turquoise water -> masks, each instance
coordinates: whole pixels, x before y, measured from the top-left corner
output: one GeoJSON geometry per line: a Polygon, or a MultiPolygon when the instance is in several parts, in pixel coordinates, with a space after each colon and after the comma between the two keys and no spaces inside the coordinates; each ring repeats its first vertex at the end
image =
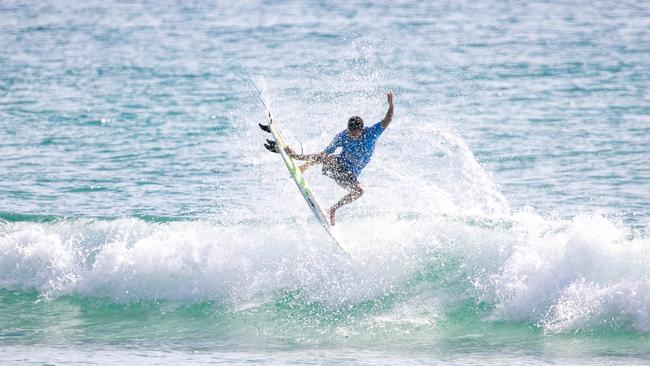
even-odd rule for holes
{"type": "MultiPolygon", "coordinates": [[[[442,3],[306,2],[290,4],[248,1],[239,3],[0,2],[0,333],[0,364],[124,363],[129,364],[549,364],[648,364],[650,356],[650,8],[645,2],[456,2],[442,3]],[[302,201],[281,162],[262,147],[265,112],[254,93],[231,72],[232,63],[240,63],[253,75],[292,145],[310,152],[322,149],[354,113],[369,122],[381,119],[386,110],[385,91],[395,91],[395,120],[378,143],[374,157],[359,179],[367,190],[362,199],[339,210],[338,227],[355,261],[341,257],[302,201]]],[[[306,175],[325,206],[334,203],[344,192],[315,170],[306,175]]]]}

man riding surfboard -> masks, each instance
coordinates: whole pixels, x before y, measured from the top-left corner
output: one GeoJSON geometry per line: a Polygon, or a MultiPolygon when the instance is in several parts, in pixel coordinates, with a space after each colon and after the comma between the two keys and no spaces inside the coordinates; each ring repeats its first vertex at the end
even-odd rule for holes
{"type": "Polygon", "coordinates": [[[392,121],[393,111],[393,94],[390,90],[387,94],[388,109],[383,119],[370,127],[364,127],[364,121],[359,116],[353,116],[348,120],[347,129],[342,131],[335,136],[330,144],[321,153],[307,154],[297,154],[289,146],[285,146],[285,151],[292,159],[308,161],[300,167],[302,172],[306,171],[311,165],[322,164],[322,173],[331,178],[344,189],[348,190],[348,194],[343,197],[328,210],[330,225],[335,225],[335,214],[337,209],[344,205],[352,202],[362,196],[364,191],[357,178],[362,170],[368,163],[373,155],[376,142],[379,137],[392,121]],[[340,146],[340,153],[334,154],[340,146]]]}

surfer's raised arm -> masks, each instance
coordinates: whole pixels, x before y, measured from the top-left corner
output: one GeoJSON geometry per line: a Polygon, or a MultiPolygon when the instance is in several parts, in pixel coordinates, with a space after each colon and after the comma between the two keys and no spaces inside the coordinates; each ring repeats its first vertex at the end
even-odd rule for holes
{"type": "Polygon", "coordinates": [[[385,116],[383,120],[381,121],[381,125],[384,129],[388,127],[392,120],[394,108],[393,103],[393,94],[390,90],[387,94],[387,98],[389,106],[385,116]]]}

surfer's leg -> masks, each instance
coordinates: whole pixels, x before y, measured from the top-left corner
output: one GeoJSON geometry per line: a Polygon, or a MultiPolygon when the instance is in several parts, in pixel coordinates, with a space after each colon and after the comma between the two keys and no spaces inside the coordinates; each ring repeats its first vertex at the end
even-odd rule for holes
{"type": "Polygon", "coordinates": [[[342,198],[330,208],[329,213],[330,224],[333,226],[335,225],[335,216],[336,210],[342,206],[350,203],[361,197],[363,195],[364,191],[360,184],[357,182],[349,187],[350,192],[342,198]]]}
{"type": "MultiPolygon", "coordinates": [[[[322,174],[327,176],[335,180],[339,177],[340,163],[338,155],[327,155],[319,162],[323,164],[322,169],[322,174]]],[[[336,182],[341,184],[338,181],[336,182]]]]}
{"type": "Polygon", "coordinates": [[[300,166],[301,172],[304,172],[310,167],[317,164],[323,164],[323,169],[330,169],[338,167],[338,159],[336,155],[322,155],[313,157],[306,163],[300,166]]]}
{"type": "Polygon", "coordinates": [[[303,173],[310,167],[317,164],[322,163],[319,161],[317,161],[313,160],[315,161],[310,161],[306,163],[301,165],[299,168],[302,173],[303,173]]]}
{"type": "Polygon", "coordinates": [[[330,160],[330,156],[327,155],[322,152],[313,154],[298,154],[294,151],[289,146],[285,146],[284,150],[291,158],[297,160],[306,161],[309,163],[313,162],[320,163],[324,163],[330,160]]]}
{"type": "Polygon", "coordinates": [[[332,156],[332,158],[323,163],[323,174],[333,179],[338,185],[350,192],[342,198],[329,209],[329,219],[332,226],[335,224],[335,214],[337,209],[346,204],[352,202],[362,196],[364,191],[356,176],[344,166],[339,156],[332,156]]]}

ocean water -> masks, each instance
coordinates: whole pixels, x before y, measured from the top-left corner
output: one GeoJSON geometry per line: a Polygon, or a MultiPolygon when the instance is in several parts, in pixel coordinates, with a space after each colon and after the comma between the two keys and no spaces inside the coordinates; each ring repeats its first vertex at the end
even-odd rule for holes
{"type": "MultiPolygon", "coordinates": [[[[650,363],[650,5],[642,1],[293,2],[257,1],[228,2],[22,1],[1,0],[0,5],[0,364],[322,364],[333,365],[500,364],[644,365],[650,363]],[[313,218],[277,156],[266,152],[258,125],[266,116],[255,92],[231,72],[237,64],[249,71],[293,147],[319,152],[355,113],[371,123],[384,117],[388,89],[395,92],[395,117],[360,179],[367,192],[360,200],[339,210],[337,226],[354,259],[343,257],[313,218]]],[[[306,174],[323,205],[332,205],[344,192],[315,169],[306,174]]]]}

